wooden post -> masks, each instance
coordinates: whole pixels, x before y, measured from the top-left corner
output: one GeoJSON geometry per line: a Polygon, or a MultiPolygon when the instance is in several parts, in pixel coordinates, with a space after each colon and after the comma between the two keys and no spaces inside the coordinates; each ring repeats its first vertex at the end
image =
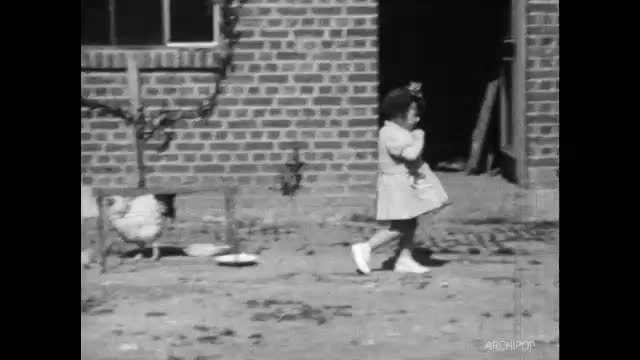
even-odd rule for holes
{"type": "Polygon", "coordinates": [[[104,196],[99,193],[97,197],[96,195],[99,214],[97,220],[98,244],[98,250],[101,272],[104,273],[106,272],[106,265],[108,253],[108,247],[106,243],[106,210],[104,204],[104,196]]]}
{"type": "Polygon", "coordinates": [[[130,99],[130,113],[133,119],[132,130],[135,146],[137,164],[139,177],[138,182],[138,188],[146,188],[146,177],[144,159],[144,151],[145,145],[141,138],[144,127],[144,114],[139,111],[140,107],[141,88],[139,82],[139,70],[135,58],[134,53],[128,51],[127,56],[127,71],[128,87],[130,99]]]}
{"type": "Polygon", "coordinates": [[[490,124],[493,108],[495,104],[497,96],[498,80],[492,80],[487,86],[485,96],[474,132],[472,138],[471,151],[469,160],[467,166],[466,173],[469,174],[475,172],[478,168],[486,145],[487,133],[490,124]]]}
{"type": "Polygon", "coordinates": [[[225,215],[225,240],[227,244],[231,247],[233,254],[238,254],[240,251],[239,240],[236,234],[236,224],[235,217],[236,199],[238,191],[237,186],[229,185],[224,187],[225,215]]]}

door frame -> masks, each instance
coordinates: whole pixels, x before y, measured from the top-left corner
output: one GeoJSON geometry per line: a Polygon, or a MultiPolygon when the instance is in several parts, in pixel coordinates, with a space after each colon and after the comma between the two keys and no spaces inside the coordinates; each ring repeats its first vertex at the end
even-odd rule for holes
{"type": "Polygon", "coordinates": [[[527,142],[526,133],[526,61],[527,57],[526,36],[526,21],[527,17],[526,10],[526,6],[527,0],[511,0],[512,8],[516,11],[512,11],[512,19],[515,23],[514,29],[515,51],[514,66],[512,70],[512,123],[514,131],[513,147],[515,154],[517,183],[521,186],[526,186],[528,182],[527,160],[526,149],[527,142]]]}

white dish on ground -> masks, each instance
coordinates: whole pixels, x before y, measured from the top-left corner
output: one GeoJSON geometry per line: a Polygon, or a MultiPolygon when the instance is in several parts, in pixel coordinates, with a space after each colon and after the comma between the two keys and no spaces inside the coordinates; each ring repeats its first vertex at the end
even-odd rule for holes
{"type": "Polygon", "coordinates": [[[236,254],[230,254],[218,256],[214,259],[221,265],[242,266],[246,266],[256,264],[258,261],[258,256],[253,254],[240,253],[236,254]]]}

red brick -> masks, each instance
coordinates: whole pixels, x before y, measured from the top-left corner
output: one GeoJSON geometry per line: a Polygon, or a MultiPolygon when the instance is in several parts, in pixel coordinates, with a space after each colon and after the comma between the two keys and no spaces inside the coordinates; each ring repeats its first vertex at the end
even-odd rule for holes
{"type": "Polygon", "coordinates": [[[233,121],[229,121],[227,126],[231,129],[244,129],[257,128],[257,121],[255,120],[237,120],[233,121]]]}
{"type": "Polygon", "coordinates": [[[231,155],[229,154],[218,154],[217,159],[218,162],[230,162],[231,160],[231,155]]]}
{"type": "Polygon", "coordinates": [[[249,110],[245,109],[235,109],[233,113],[233,116],[237,119],[245,118],[249,116],[249,110]]]}
{"type": "Polygon", "coordinates": [[[264,153],[256,153],[252,155],[252,161],[258,162],[262,161],[266,161],[266,154],[264,153]]]}
{"type": "Polygon", "coordinates": [[[325,33],[325,31],[324,30],[314,29],[297,29],[293,31],[295,37],[314,38],[323,38],[325,33]]]}
{"type": "Polygon", "coordinates": [[[527,70],[526,73],[526,78],[529,79],[549,79],[558,78],[559,76],[559,71],[557,70],[527,70]]]}
{"type": "Polygon", "coordinates": [[[105,163],[111,162],[110,161],[110,157],[108,156],[102,155],[97,157],[97,161],[96,162],[100,164],[105,163]]]}
{"type": "Polygon", "coordinates": [[[285,52],[281,51],[276,53],[276,60],[285,61],[294,60],[298,61],[305,60],[307,56],[303,53],[293,52],[285,52]]]}
{"type": "Polygon", "coordinates": [[[308,7],[277,7],[276,9],[278,14],[280,15],[287,16],[298,16],[307,15],[308,11],[308,7]]]}
{"type": "Polygon", "coordinates": [[[196,162],[197,157],[196,154],[184,154],[183,157],[183,161],[186,163],[191,163],[196,162]]]}
{"type": "Polygon", "coordinates": [[[258,97],[254,98],[252,97],[248,97],[243,100],[243,105],[248,106],[271,106],[273,102],[273,98],[267,97],[258,97]]]}
{"type": "MultiPolygon", "coordinates": [[[[286,75],[261,75],[259,76],[258,77],[258,82],[266,84],[271,83],[283,84],[288,82],[288,76],[286,75]]],[[[270,94],[270,88],[267,88],[267,94],[270,94]]]]}
{"type": "Polygon", "coordinates": [[[303,150],[304,149],[305,150],[309,148],[309,144],[304,142],[298,141],[284,141],[279,143],[279,149],[282,150],[290,150],[296,148],[303,150]]]}
{"type": "Polygon", "coordinates": [[[311,8],[311,14],[314,15],[328,15],[332,16],[339,15],[342,13],[342,7],[340,6],[332,6],[330,7],[315,7],[311,8]]]}
{"type": "Polygon", "coordinates": [[[377,142],[375,141],[351,141],[347,144],[349,148],[358,149],[377,149],[377,142]]]}
{"type": "Polygon", "coordinates": [[[376,15],[377,13],[377,8],[374,4],[373,6],[353,6],[347,7],[346,15],[376,15]]]}
{"type": "Polygon", "coordinates": [[[186,83],[186,78],[182,75],[157,75],[153,78],[155,79],[155,83],[161,85],[181,85],[186,83]]]}
{"type": "Polygon", "coordinates": [[[348,120],[348,126],[351,127],[375,127],[379,124],[378,123],[377,119],[371,118],[367,118],[369,119],[352,119],[348,120]]]}
{"type": "Polygon", "coordinates": [[[348,52],[346,58],[348,60],[377,60],[378,55],[377,51],[355,51],[353,52],[348,52]]]}
{"type": "Polygon", "coordinates": [[[365,97],[350,97],[349,100],[349,104],[352,105],[376,105],[378,100],[376,96],[367,96],[365,97]]]}
{"type": "Polygon", "coordinates": [[[117,129],[119,126],[121,121],[91,121],[90,124],[90,129],[95,130],[108,130],[117,129]]]}
{"type": "Polygon", "coordinates": [[[200,151],[204,150],[204,146],[205,147],[203,143],[176,143],[174,148],[178,151],[200,151]]]}
{"type": "Polygon", "coordinates": [[[560,121],[559,120],[557,116],[547,115],[528,115],[527,118],[527,123],[531,124],[538,123],[557,123],[560,121]]]}
{"type": "Polygon", "coordinates": [[[194,168],[194,172],[197,173],[224,173],[225,167],[222,165],[217,165],[213,164],[211,165],[195,165],[194,168]]]}
{"type": "Polygon", "coordinates": [[[290,32],[285,30],[261,30],[260,35],[261,37],[268,38],[283,38],[285,39],[289,37],[290,32]]]}
{"type": "MultiPolygon", "coordinates": [[[[203,100],[199,99],[190,99],[178,98],[180,99],[175,99],[174,102],[175,106],[180,107],[195,108],[200,106],[203,100]]],[[[223,100],[231,100],[229,99],[220,99],[218,104],[222,106],[223,100]]],[[[158,104],[154,106],[160,106],[165,105],[162,103],[158,103],[158,104]]],[[[236,99],[236,103],[237,105],[237,101],[236,99]]]]}
{"type": "Polygon", "coordinates": [[[526,164],[530,167],[552,167],[559,166],[559,160],[556,158],[546,158],[542,159],[528,159],[526,164]]]}
{"type": "Polygon", "coordinates": [[[317,149],[342,149],[342,142],[334,141],[318,141],[314,143],[314,147],[317,149]]]}
{"type": "Polygon", "coordinates": [[[274,146],[273,142],[248,142],[244,144],[244,149],[248,151],[259,150],[273,150],[274,146]]]}
{"type": "Polygon", "coordinates": [[[348,170],[353,171],[374,171],[378,169],[378,164],[376,163],[353,163],[347,165],[348,170]]]}
{"type": "Polygon", "coordinates": [[[377,82],[378,78],[377,74],[352,74],[348,76],[348,81],[351,82],[377,82]]]}
{"type": "Polygon", "coordinates": [[[249,164],[234,164],[236,165],[231,165],[229,169],[229,172],[234,173],[255,173],[259,170],[258,169],[257,165],[249,164]]]}
{"type": "Polygon", "coordinates": [[[550,2],[548,3],[528,3],[526,9],[527,13],[558,13],[558,6],[557,2],[555,3],[550,2]]]}
{"type": "Polygon", "coordinates": [[[262,120],[262,126],[266,128],[287,128],[291,126],[292,122],[293,121],[287,120],[262,120]]]}
{"type": "Polygon", "coordinates": [[[233,140],[245,140],[247,138],[247,134],[244,132],[235,132],[233,133],[232,134],[233,140]]]}
{"type": "Polygon", "coordinates": [[[297,120],[295,124],[296,128],[315,128],[326,127],[326,121],[322,120],[297,120]]]}
{"type": "Polygon", "coordinates": [[[129,152],[134,151],[134,149],[133,145],[129,144],[106,144],[105,152],[129,152]]]}
{"type": "Polygon", "coordinates": [[[342,103],[342,98],[338,97],[319,96],[314,98],[313,104],[319,106],[334,106],[341,105],[342,103]]]}
{"type": "Polygon", "coordinates": [[[91,173],[96,174],[115,174],[122,173],[123,171],[122,167],[118,166],[94,166],[89,169],[91,173]]]}
{"type": "Polygon", "coordinates": [[[279,173],[283,166],[278,164],[264,164],[260,166],[261,170],[261,172],[266,173],[272,173],[276,174],[279,173]]]}
{"type": "Polygon", "coordinates": [[[326,161],[334,161],[334,153],[332,152],[325,152],[319,154],[319,160],[326,161]]]}
{"type": "Polygon", "coordinates": [[[255,52],[234,52],[233,57],[233,61],[236,62],[250,62],[255,60],[256,58],[255,52]]]}
{"type": "Polygon", "coordinates": [[[277,102],[278,106],[302,106],[307,105],[308,99],[303,97],[288,97],[284,98],[278,98],[277,102]]]}
{"type": "Polygon", "coordinates": [[[300,89],[300,93],[304,95],[309,95],[313,94],[314,90],[314,87],[312,86],[301,86],[300,89]]]}
{"type": "Polygon", "coordinates": [[[181,140],[194,140],[195,138],[195,133],[190,131],[188,132],[184,132],[178,134],[182,135],[178,138],[181,140]]]}
{"type": "Polygon", "coordinates": [[[323,51],[313,55],[314,60],[334,61],[338,61],[342,59],[343,54],[342,52],[332,51],[323,51]]]}
{"type": "Polygon", "coordinates": [[[347,36],[352,37],[375,37],[379,34],[378,33],[376,29],[363,29],[356,28],[352,29],[348,29],[347,32],[347,36]]]}
{"type": "Polygon", "coordinates": [[[222,121],[214,120],[200,120],[192,123],[192,128],[195,129],[217,129],[222,127],[222,121]]]}
{"type": "Polygon", "coordinates": [[[204,162],[209,162],[213,161],[213,155],[211,154],[199,154],[199,161],[204,162]]]}
{"type": "MultiPolygon", "coordinates": [[[[249,64],[248,70],[246,71],[253,73],[259,73],[262,71],[261,68],[261,64],[249,64]]],[[[255,87],[253,87],[257,89],[259,88],[255,87]]]]}
{"type": "Polygon", "coordinates": [[[158,169],[160,173],[187,173],[190,171],[190,167],[185,165],[159,165],[158,169]]]}
{"type": "Polygon", "coordinates": [[[294,82],[299,83],[318,83],[322,82],[323,78],[323,76],[318,74],[297,74],[293,76],[293,78],[294,82]]]}
{"type": "Polygon", "coordinates": [[[322,172],[327,170],[327,164],[321,163],[313,163],[311,164],[307,164],[305,168],[308,171],[315,171],[322,172]]]}
{"type": "Polygon", "coordinates": [[[557,36],[559,33],[559,26],[553,26],[540,25],[536,26],[528,26],[527,29],[527,34],[530,35],[548,35],[557,36]]]}
{"type": "Polygon", "coordinates": [[[264,41],[256,40],[249,41],[247,40],[242,40],[244,41],[239,41],[235,48],[239,50],[258,50],[263,49],[265,44],[264,41]]]}
{"type": "Polygon", "coordinates": [[[239,150],[240,146],[238,143],[222,142],[217,142],[213,143],[209,143],[209,150],[214,151],[224,150],[225,151],[235,151],[239,150]]]}
{"type": "Polygon", "coordinates": [[[548,91],[546,92],[527,92],[526,97],[527,101],[539,102],[546,101],[558,101],[559,97],[559,92],[548,91]]]}

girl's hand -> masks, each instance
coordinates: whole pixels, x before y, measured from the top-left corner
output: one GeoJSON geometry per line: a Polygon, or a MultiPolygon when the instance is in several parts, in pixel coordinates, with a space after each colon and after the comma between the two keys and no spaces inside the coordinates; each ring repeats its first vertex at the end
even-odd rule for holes
{"type": "Polygon", "coordinates": [[[424,130],[420,129],[416,129],[411,132],[413,138],[415,139],[419,138],[423,138],[425,134],[424,130]]]}

